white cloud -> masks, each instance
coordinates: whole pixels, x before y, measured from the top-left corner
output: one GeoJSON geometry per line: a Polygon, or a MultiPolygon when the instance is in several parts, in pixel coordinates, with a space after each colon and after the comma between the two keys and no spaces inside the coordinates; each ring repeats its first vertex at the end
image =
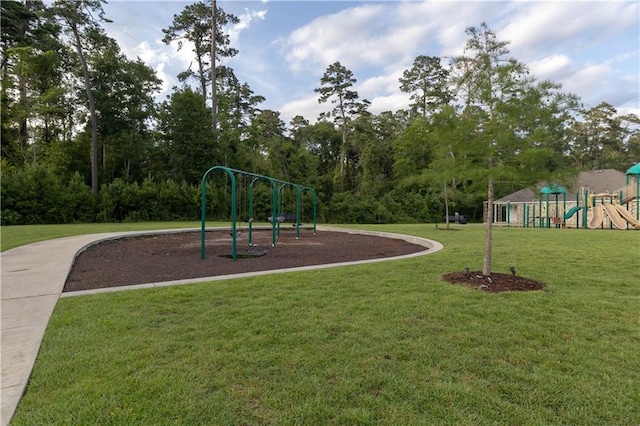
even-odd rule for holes
{"type": "Polygon", "coordinates": [[[389,22],[391,10],[387,4],[366,4],[361,6],[350,8],[334,14],[317,18],[307,25],[293,31],[285,41],[284,47],[286,51],[285,58],[293,72],[310,69],[325,68],[331,63],[339,61],[348,68],[355,69],[365,64],[370,65],[381,65],[390,60],[400,52],[410,36],[417,35],[409,31],[405,36],[400,35],[405,29],[395,32],[389,22]]]}
{"type": "Polygon", "coordinates": [[[513,15],[511,20],[500,32],[500,38],[511,41],[511,50],[519,55],[518,59],[528,61],[544,52],[556,52],[566,51],[575,54],[583,52],[591,46],[614,37],[626,28],[632,28],[638,25],[639,8],[637,3],[627,2],[574,2],[560,1],[558,2],[534,2],[522,4],[520,9],[513,15]]]}
{"type": "Polygon", "coordinates": [[[297,99],[286,103],[278,109],[281,114],[281,118],[287,125],[291,120],[292,118],[298,115],[302,116],[306,119],[313,123],[322,112],[329,111],[330,107],[326,104],[321,104],[318,102],[318,98],[315,94],[306,97],[297,99]]]}
{"type": "Polygon", "coordinates": [[[368,111],[374,114],[378,114],[385,111],[390,111],[395,112],[401,109],[407,109],[410,102],[409,95],[401,92],[397,92],[390,95],[384,96],[377,96],[371,100],[372,104],[368,111]]]}
{"type": "MultiPolygon", "coordinates": [[[[232,45],[240,50],[240,54],[227,62],[255,93],[268,97],[263,107],[280,111],[285,123],[297,114],[314,121],[320,112],[329,110],[331,105],[318,103],[314,90],[329,63],[339,61],[355,74],[359,97],[372,101],[371,112],[408,108],[408,95],[399,92],[398,78],[418,55],[447,56],[461,53],[467,39],[465,28],[486,22],[501,40],[510,41],[511,56],[528,65],[534,77],[561,83],[564,90],[578,94],[589,107],[605,100],[622,110],[638,110],[639,96],[638,40],[640,36],[640,3],[624,1],[615,2],[449,1],[382,1],[368,3],[310,2],[301,8],[303,15],[284,15],[288,8],[280,4],[251,3],[240,13],[241,23],[227,28],[232,45]]],[[[139,56],[165,80],[165,91],[175,84],[177,74],[187,69],[193,57],[190,46],[178,51],[175,45],[167,46],[158,39],[162,37],[161,29],[170,26],[173,13],[179,13],[188,2],[166,2],[157,7],[141,6],[139,2],[113,2],[107,7],[120,10],[122,21],[113,35],[130,58],[139,56]],[[144,42],[139,41],[141,33],[145,34],[144,42]]],[[[240,11],[243,6],[229,1],[229,7],[240,11]]]]}
{"type": "MultiPolygon", "coordinates": [[[[240,22],[232,25],[226,28],[226,31],[229,36],[230,44],[232,46],[237,46],[239,42],[241,32],[249,29],[253,21],[258,20],[264,20],[267,14],[267,9],[257,10],[251,10],[246,8],[244,12],[238,17],[240,22]]],[[[267,3],[264,0],[263,3],[267,3]]]]}
{"type": "Polygon", "coordinates": [[[574,63],[568,56],[560,54],[555,54],[533,62],[529,64],[529,68],[533,75],[534,75],[539,79],[555,81],[560,81],[566,78],[576,72],[574,63]]]}

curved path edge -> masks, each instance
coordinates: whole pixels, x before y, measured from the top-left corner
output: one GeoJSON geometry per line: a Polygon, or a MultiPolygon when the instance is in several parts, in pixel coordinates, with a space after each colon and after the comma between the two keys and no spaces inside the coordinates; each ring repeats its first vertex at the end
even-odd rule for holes
{"type": "MultiPolygon", "coordinates": [[[[130,236],[166,233],[192,232],[200,229],[188,228],[161,230],[118,232],[83,235],[59,238],[25,245],[0,253],[1,277],[1,319],[0,326],[1,400],[0,426],[8,425],[27,386],[47,325],[59,298],[99,293],[215,281],[271,274],[303,271],[403,259],[435,253],[443,248],[442,244],[436,241],[404,234],[320,226],[318,230],[370,235],[400,239],[426,247],[423,251],[401,256],[264,271],[126,286],[66,293],[61,293],[76,256],[89,247],[100,242],[130,236]]],[[[207,228],[213,230],[222,228],[207,228]]]]}

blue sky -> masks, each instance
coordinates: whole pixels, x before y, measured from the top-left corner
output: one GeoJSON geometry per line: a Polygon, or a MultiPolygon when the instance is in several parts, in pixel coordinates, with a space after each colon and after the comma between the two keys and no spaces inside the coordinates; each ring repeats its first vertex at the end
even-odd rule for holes
{"type": "MultiPolygon", "coordinates": [[[[408,107],[408,96],[400,92],[398,79],[418,55],[449,56],[461,53],[466,40],[465,28],[486,22],[501,40],[508,41],[511,56],[526,64],[535,77],[561,83],[564,91],[577,94],[588,108],[607,101],[621,113],[640,113],[640,3],[636,1],[513,1],[219,1],[218,6],[242,19],[240,24],[226,28],[239,55],[223,62],[234,69],[240,81],[248,83],[254,92],[267,98],[260,108],[279,111],[285,124],[298,114],[313,122],[321,112],[331,109],[329,104],[319,104],[314,89],[320,86],[320,79],[329,64],[339,61],[354,73],[357,82],[354,87],[362,98],[372,102],[370,112],[375,113],[408,107]]],[[[125,53],[132,59],[140,56],[165,82],[161,100],[178,84],[176,75],[188,67],[192,59],[188,46],[181,50],[162,43],[162,29],[171,25],[174,14],[179,14],[189,2],[148,0],[131,1],[111,0],[104,7],[107,17],[115,22],[104,25],[109,35],[117,40],[125,53]]]]}

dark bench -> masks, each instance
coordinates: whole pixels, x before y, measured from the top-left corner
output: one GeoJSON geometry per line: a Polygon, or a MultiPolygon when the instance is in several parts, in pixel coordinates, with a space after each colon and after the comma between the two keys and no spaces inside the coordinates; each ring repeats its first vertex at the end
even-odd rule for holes
{"type": "MultiPolygon", "coordinates": [[[[467,221],[465,216],[463,215],[451,215],[453,216],[449,216],[449,222],[454,222],[460,224],[467,224],[467,221]]],[[[446,223],[446,217],[445,215],[444,220],[446,223]]]]}

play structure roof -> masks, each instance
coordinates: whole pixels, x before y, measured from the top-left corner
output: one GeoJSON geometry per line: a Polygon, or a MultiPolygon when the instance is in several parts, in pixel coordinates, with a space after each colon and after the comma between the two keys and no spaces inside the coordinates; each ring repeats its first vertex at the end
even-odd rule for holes
{"type": "Polygon", "coordinates": [[[627,170],[626,174],[629,175],[640,175],[640,163],[638,163],[636,164],[627,170]]]}
{"type": "Polygon", "coordinates": [[[543,194],[566,194],[567,192],[565,188],[561,186],[555,185],[551,185],[545,186],[539,191],[543,194]]]}
{"type": "MultiPolygon", "coordinates": [[[[566,190],[572,195],[567,197],[567,200],[574,199],[577,191],[583,187],[587,187],[591,191],[597,193],[612,192],[617,190],[626,185],[626,177],[624,173],[612,169],[598,170],[581,172],[573,184],[566,190]]],[[[540,198],[531,188],[525,188],[496,200],[497,203],[516,202],[529,202],[540,198]]],[[[544,183],[537,186],[541,193],[544,183]]]]}

